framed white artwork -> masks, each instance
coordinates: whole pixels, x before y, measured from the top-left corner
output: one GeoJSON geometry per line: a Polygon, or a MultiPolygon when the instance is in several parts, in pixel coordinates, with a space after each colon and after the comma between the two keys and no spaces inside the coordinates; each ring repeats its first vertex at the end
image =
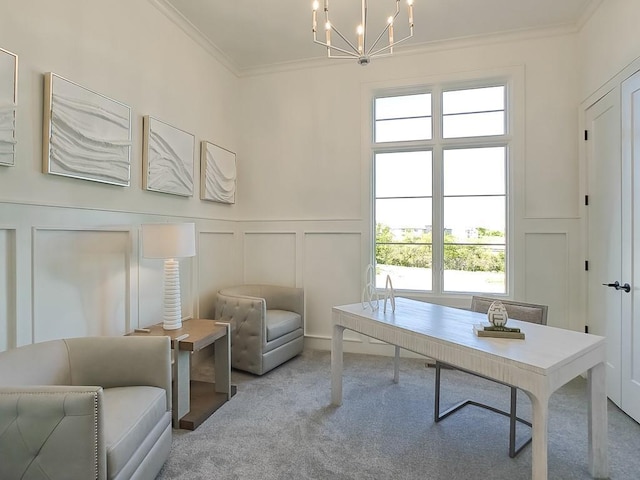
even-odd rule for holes
{"type": "Polygon", "coordinates": [[[235,153],[206,141],[201,141],[201,199],[229,204],[235,203],[236,180],[236,157],[235,153]]]}
{"type": "Polygon", "coordinates": [[[18,58],[15,54],[0,48],[0,165],[11,166],[15,166],[16,142],[16,126],[17,92],[18,58]]]}
{"type": "Polygon", "coordinates": [[[122,186],[130,186],[131,118],[131,109],[127,105],[85,88],[56,74],[50,72],[45,74],[43,138],[43,169],[45,173],[122,186]]]}
{"type": "Polygon", "coordinates": [[[183,196],[192,196],[194,188],[194,168],[195,136],[150,116],[143,116],[143,187],[147,190],[183,196]]]}

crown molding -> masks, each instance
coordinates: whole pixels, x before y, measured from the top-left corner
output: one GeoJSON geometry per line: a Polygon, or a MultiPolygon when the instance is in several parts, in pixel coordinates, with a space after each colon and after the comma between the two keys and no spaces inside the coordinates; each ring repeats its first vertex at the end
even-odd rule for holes
{"type": "MultiPolygon", "coordinates": [[[[575,34],[579,31],[578,24],[562,24],[549,27],[519,30],[455,38],[422,43],[409,47],[400,47],[395,50],[393,57],[401,57],[432,53],[451,50],[470,48],[487,45],[492,45],[575,34]]],[[[310,59],[287,62],[244,69],[238,72],[240,77],[249,77],[282,72],[312,68],[325,68],[335,66],[344,66],[349,60],[329,59],[325,56],[310,59]]],[[[354,59],[353,64],[360,68],[367,67],[357,66],[354,59]]],[[[375,61],[385,61],[384,57],[375,61]]],[[[603,0],[594,0],[598,2],[603,0]]]]}
{"type": "Polygon", "coordinates": [[[191,38],[216,60],[236,76],[240,76],[240,72],[236,64],[216,45],[195,26],[178,11],[166,0],[147,0],[191,38]]]}
{"type": "MultiPolygon", "coordinates": [[[[563,24],[542,28],[522,29],[518,30],[462,37],[423,43],[410,47],[399,47],[393,54],[397,57],[430,53],[438,51],[469,48],[479,46],[521,41],[539,38],[575,34],[580,31],[602,4],[604,0],[591,0],[585,11],[575,23],[563,24]]],[[[181,29],[215,59],[237,77],[250,77],[296,70],[344,65],[347,60],[331,60],[324,56],[300,60],[294,60],[275,64],[263,65],[241,69],[216,45],[195,26],[170,4],[168,0],[147,0],[181,29]]]]}
{"type": "Polygon", "coordinates": [[[591,0],[587,7],[576,23],[577,31],[583,30],[582,29],[602,4],[604,0],[591,0]]]}

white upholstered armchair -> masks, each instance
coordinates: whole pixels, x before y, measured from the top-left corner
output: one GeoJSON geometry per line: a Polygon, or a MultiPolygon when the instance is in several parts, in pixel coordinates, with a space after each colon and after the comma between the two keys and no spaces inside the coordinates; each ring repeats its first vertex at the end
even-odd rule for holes
{"type": "Polygon", "coordinates": [[[0,352],[0,479],[75,480],[132,480],[150,480],[155,478],[169,455],[172,441],[171,414],[171,355],[169,337],[85,337],[46,341],[0,352]]]}
{"type": "Polygon", "coordinates": [[[232,367],[258,375],[262,375],[302,352],[303,348],[304,291],[300,288],[270,285],[243,285],[223,289],[218,292],[215,313],[215,320],[232,323],[232,367]]]}

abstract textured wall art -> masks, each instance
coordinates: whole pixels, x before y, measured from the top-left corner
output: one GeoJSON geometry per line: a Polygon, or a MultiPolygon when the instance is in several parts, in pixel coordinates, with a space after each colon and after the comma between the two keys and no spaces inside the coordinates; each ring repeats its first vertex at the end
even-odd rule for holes
{"type": "Polygon", "coordinates": [[[201,141],[201,199],[206,200],[230,204],[235,203],[236,180],[236,155],[232,152],[206,141],[201,141]]]}
{"type": "Polygon", "coordinates": [[[123,186],[130,186],[131,115],[130,107],[100,94],[94,92],[52,73],[45,73],[45,81],[43,151],[43,169],[45,173],[123,186]]]}
{"type": "Polygon", "coordinates": [[[192,196],[194,184],[194,166],[195,136],[172,126],[150,116],[145,116],[143,125],[144,129],[143,146],[143,187],[147,190],[183,196],[192,196]]]}
{"type": "Polygon", "coordinates": [[[17,88],[18,56],[0,48],[0,165],[11,166],[15,165],[16,130],[17,88]]]}

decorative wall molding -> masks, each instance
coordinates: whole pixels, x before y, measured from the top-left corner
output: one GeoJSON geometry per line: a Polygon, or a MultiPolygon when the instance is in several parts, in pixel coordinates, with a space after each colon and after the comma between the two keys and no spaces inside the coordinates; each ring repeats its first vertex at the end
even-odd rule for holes
{"type": "Polygon", "coordinates": [[[520,298],[524,301],[549,305],[548,324],[556,327],[569,328],[572,299],[570,284],[572,277],[570,263],[570,244],[568,232],[527,232],[524,236],[524,282],[523,291],[520,298]]]}
{"type": "Polygon", "coordinates": [[[16,326],[16,299],[17,287],[16,264],[16,228],[13,226],[6,226],[0,225],[0,352],[16,346],[15,338],[16,326]]]}
{"type": "Polygon", "coordinates": [[[296,287],[297,256],[296,247],[296,232],[270,231],[272,232],[243,232],[243,259],[244,271],[243,283],[263,283],[296,287]]]}
{"type": "Polygon", "coordinates": [[[100,228],[64,226],[58,227],[32,227],[32,341],[37,342],[58,338],[95,335],[122,335],[131,329],[131,313],[132,289],[136,282],[131,279],[131,267],[133,248],[133,232],[131,228],[100,228]]]}
{"type": "MultiPolygon", "coordinates": [[[[334,305],[356,303],[360,300],[362,272],[364,268],[362,260],[362,233],[350,231],[345,232],[327,231],[329,232],[305,231],[303,235],[303,281],[306,297],[305,335],[309,338],[330,340],[332,334],[331,309],[334,305]]],[[[365,338],[355,333],[345,332],[345,342],[356,343],[363,343],[365,338]]]]}

